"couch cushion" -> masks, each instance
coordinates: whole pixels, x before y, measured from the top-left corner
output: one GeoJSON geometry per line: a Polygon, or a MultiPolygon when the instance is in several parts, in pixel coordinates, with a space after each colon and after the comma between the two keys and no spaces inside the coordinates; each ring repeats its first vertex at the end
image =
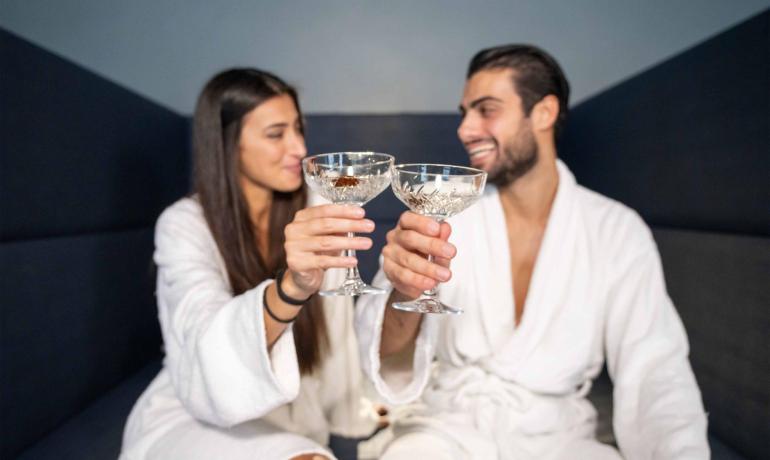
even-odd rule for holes
{"type": "Polygon", "coordinates": [[[160,354],[160,336],[153,293],[154,278],[151,270],[152,228],[141,230],[0,244],[0,296],[2,333],[0,337],[0,406],[3,419],[13,421],[3,425],[1,458],[11,457],[49,432],[160,354]]]}
{"type": "Polygon", "coordinates": [[[676,230],[656,229],[654,234],[661,253],[669,293],[683,321],[689,337],[691,363],[702,392],[705,407],[709,415],[710,431],[729,446],[749,457],[770,458],[770,377],[770,308],[770,282],[770,238],[676,230]]]}
{"type": "MultiPolygon", "coordinates": [[[[134,375],[107,393],[74,417],[66,422],[20,455],[16,460],[93,460],[116,459],[120,452],[123,430],[128,416],[135,402],[162,367],[160,358],[152,361],[134,375]]],[[[347,438],[331,435],[330,447],[339,460],[355,460],[359,439],[347,438]]]]}
{"type": "Polygon", "coordinates": [[[92,404],[20,455],[17,460],[93,460],[116,459],[120,451],[123,429],[128,415],[136,400],[159,371],[161,366],[160,359],[155,359],[134,375],[107,393],[92,404]]]}

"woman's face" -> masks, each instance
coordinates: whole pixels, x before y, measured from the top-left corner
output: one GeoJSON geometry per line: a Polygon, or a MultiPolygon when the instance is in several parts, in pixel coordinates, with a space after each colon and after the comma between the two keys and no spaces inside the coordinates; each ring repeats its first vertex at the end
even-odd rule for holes
{"type": "Polygon", "coordinates": [[[298,189],[302,183],[301,159],[307,156],[300,116],[292,99],[287,93],[268,99],[243,117],[239,145],[242,186],[259,188],[283,192],[290,192],[298,189]]]}

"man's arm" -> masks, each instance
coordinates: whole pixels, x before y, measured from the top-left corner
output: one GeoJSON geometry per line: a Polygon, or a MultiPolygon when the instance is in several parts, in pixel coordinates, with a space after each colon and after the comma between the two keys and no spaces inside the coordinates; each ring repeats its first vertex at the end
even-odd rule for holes
{"type": "Polygon", "coordinates": [[[387,243],[383,250],[383,271],[394,288],[388,300],[384,316],[380,350],[382,360],[393,354],[398,354],[413,347],[422,321],[422,314],[393,309],[392,303],[418,298],[423,290],[431,289],[441,282],[448,281],[451,276],[449,268],[450,260],[456,253],[456,248],[447,241],[451,233],[451,228],[447,223],[439,224],[432,219],[406,211],[400,218],[397,226],[387,234],[387,243]],[[423,254],[433,254],[435,263],[429,263],[423,254]]]}
{"type": "Polygon", "coordinates": [[[648,246],[626,262],[616,273],[609,292],[606,332],[607,365],[614,384],[614,410],[613,423],[620,448],[625,458],[708,458],[709,452],[706,435],[707,422],[698,387],[688,359],[689,348],[686,333],[679,317],[667,293],[657,249],[651,239],[648,246]]]}
{"type": "Polygon", "coordinates": [[[448,268],[450,260],[456,252],[454,246],[446,242],[450,232],[449,224],[440,225],[431,219],[407,211],[402,216],[396,228],[387,234],[387,244],[383,250],[382,267],[373,281],[374,285],[392,287],[391,295],[386,300],[379,296],[364,296],[357,301],[355,326],[359,345],[362,368],[372,381],[378,392],[388,401],[394,404],[406,403],[418,397],[428,380],[437,336],[437,318],[426,318],[421,314],[392,309],[392,302],[417,298],[425,290],[435,287],[438,282],[448,280],[451,275],[448,268]],[[433,254],[436,263],[429,263],[424,254],[433,254]]]}
{"type": "Polygon", "coordinates": [[[411,300],[411,298],[395,290],[393,290],[388,300],[384,315],[380,348],[380,356],[383,360],[393,355],[401,354],[407,350],[412,349],[413,351],[415,341],[418,335],[423,315],[419,313],[410,312],[399,310],[391,307],[394,302],[398,302],[411,300]]]}

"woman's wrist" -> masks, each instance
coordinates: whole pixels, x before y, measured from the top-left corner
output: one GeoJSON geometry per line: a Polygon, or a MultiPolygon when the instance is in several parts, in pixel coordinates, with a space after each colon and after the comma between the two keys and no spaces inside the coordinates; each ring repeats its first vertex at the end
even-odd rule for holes
{"type": "Polygon", "coordinates": [[[288,269],[284,270],[281,270],[276,277],[276,286],[279,298],[286,303],[299,306],[307,302],[314,292],[309,292],[297,286],[291,273],[288,269]]]}

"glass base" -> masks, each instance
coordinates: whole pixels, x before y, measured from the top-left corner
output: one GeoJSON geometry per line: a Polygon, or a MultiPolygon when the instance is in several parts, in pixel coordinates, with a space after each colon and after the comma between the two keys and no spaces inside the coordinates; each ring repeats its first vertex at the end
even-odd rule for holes
{"type": "Polygon", "coordinates": [[[449,314],[457,315],[463,313],[462,309],[451,307],[444,304],[436,299],[428,297],[422,297],[415,300],[406,302],[396,302],[392,304],[393,307],[400,310],[420,313],[449,314]]]}
{"type": "Polygon", "coordinates": [[[320,296],[347,296],[372,295],[377,295],[386,294],[388,291],[368,285],[360,279],[347,279],[338,289],[318,291],[320,296]]]}

